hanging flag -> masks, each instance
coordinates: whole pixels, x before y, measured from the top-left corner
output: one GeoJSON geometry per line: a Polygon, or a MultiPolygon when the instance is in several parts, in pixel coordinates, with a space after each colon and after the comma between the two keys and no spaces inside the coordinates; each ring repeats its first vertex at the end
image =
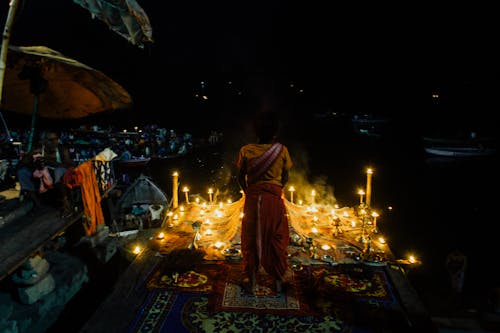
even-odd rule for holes
{"type": "Polygon", "coordinates": [[[74,3],[78,4],[89,11],[93,18],[97,18],[107,24],[109,28],[128,40],[133,44],[143,48],[145,43],[152,43],[152,28],[148,16],[139,4],[134,0],[73,0],[74,3]]]}

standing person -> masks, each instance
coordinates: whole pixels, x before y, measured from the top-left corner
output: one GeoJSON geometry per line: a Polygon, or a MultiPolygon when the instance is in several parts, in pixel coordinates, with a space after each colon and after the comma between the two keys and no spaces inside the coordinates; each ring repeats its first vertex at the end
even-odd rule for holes
{"type": "Polygon", "coordinates": [[[241,231],[241,244],[243,264],[243,272],[249,280],[251,291],[254,292],[257,284],[256,277],[259,270],[263,268],[265,272],[275,279],[277,292],[281,292],[283,282],[287,283],[291,274],[288,266],[287,255],[287,248],[289,244],[289,226],[284,201],[283,188],[288,180],[289,171],[293,165],[287,147],[277,141],[280,123],[276,112],[263,112],[258,114],[254,122],[254,129],[259,143],[247,144],[241,147],[238,154],[236,165],[238,172],[238,182],[245,194],[244,213],[241,231]]]}
{"type": "Polygon", "coordinates": [[[467,258],[459,249],[455,249],[449,253],[446,258],[446,268],[450,277],[451,285],[452,290],[458,295],[462,293],[464,285],[465,276],[465,272],[467,267],[467,258]]]}

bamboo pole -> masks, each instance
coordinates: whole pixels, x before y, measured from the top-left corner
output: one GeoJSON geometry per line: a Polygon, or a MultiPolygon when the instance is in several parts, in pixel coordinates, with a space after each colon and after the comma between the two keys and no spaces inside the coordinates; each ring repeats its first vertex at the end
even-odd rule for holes
{"type": "MultiPolygon", "coordinates": [[[[15,14],[18,6],[19,0],[11,0],[9,4],[9,10],[2,37],[2,42],[0,54],[0,107],[2,106],[2,102],[4,81],[6,68],[6,61],[8,49],[9,40],[10,40],[11,31],[14,21],[15,14]]],[[[2,125],[4,126],[7,136],[10,142],[12,140],[7,125],[0,110],[0,117],[2,121],[2,125]]]]}

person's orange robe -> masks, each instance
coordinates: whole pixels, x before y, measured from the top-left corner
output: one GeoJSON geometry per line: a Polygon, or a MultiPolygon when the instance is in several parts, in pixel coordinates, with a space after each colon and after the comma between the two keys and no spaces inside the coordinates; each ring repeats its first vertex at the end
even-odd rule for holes
{"type": "MultiPolygon", "coordinates": [[[[288,219],[283,197],[282,184],[282,175],[283,169],[289,170],[293,165],[287,148],[284,145],[282,150],[272,164],[256,180],[251,177],[251,183],[248,183],[245,195],[244,212],[241,231],[241,243],[243,267],[243,272],[248,276],[262,268],[275,279],[286,280],[285,276],[288,266],[287,248],[290,241],[288,219]]],[[[236,163],[238,170],[245,169],[270,148],[273,144],[247,144],[240,149],[236,163]]],[[[247,175],[247,182],[249,181],[248,170],[244,170],[247,175]]]]}
{"type": "Polygon", "coordinates": [[[257,271],[260,266],[273,278],[283,280],[288,267],[287,260],[287,249],[290,241],[288,221],[282,195],[282,190],[281,186],[267,183],[251,184],[247,189],[244,207],[244,216],[242,222],[241,239],[243,266],[244,273],[248,276],[257,271]]]}

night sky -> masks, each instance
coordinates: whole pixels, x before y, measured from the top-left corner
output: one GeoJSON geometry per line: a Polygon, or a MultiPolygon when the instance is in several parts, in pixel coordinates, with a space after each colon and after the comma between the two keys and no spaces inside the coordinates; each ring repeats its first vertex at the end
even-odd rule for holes
{"type": "MultiPolygon", "coordinates": [[[[136,109],[147,112],[160,109],[164,112],[182,112],[198,83],[203,79],[207,84],[207,91],[221,92],[229,79],[247,95],[279,94],[281,82],[295,82],[310,100],[324,101],[338,111],[357,112],[362,109],[385,110],[410,116],[415,112],[431,113],[431,92],[438,90],[446,103],[442,107],[453,113],[467,113],[469,109],[486,114],[497,108],[499,53],[497,45],[500,21],[496,19],[493,7],[476,4],[444,4],[413,2],[409,4],[384,4],[380,2],[344,2],[340,5],[335,2],[242,1],[171,1],[143,0],[138,2],[148,15],[152,26],[154,43],[140,49],[109,29],[104,22],[91,18],[87,10],[69,0],[34,1],[28,0],[21,3],[11,35],[10,45],[45,45],[103,72],[124,86],[133,96],[136,109]]],[[[0,4],[0,22],[3,28],[7,13],[7,0],[0,4]]],[[[225,98],[219,93],[219,103],[225,98]]]]}

